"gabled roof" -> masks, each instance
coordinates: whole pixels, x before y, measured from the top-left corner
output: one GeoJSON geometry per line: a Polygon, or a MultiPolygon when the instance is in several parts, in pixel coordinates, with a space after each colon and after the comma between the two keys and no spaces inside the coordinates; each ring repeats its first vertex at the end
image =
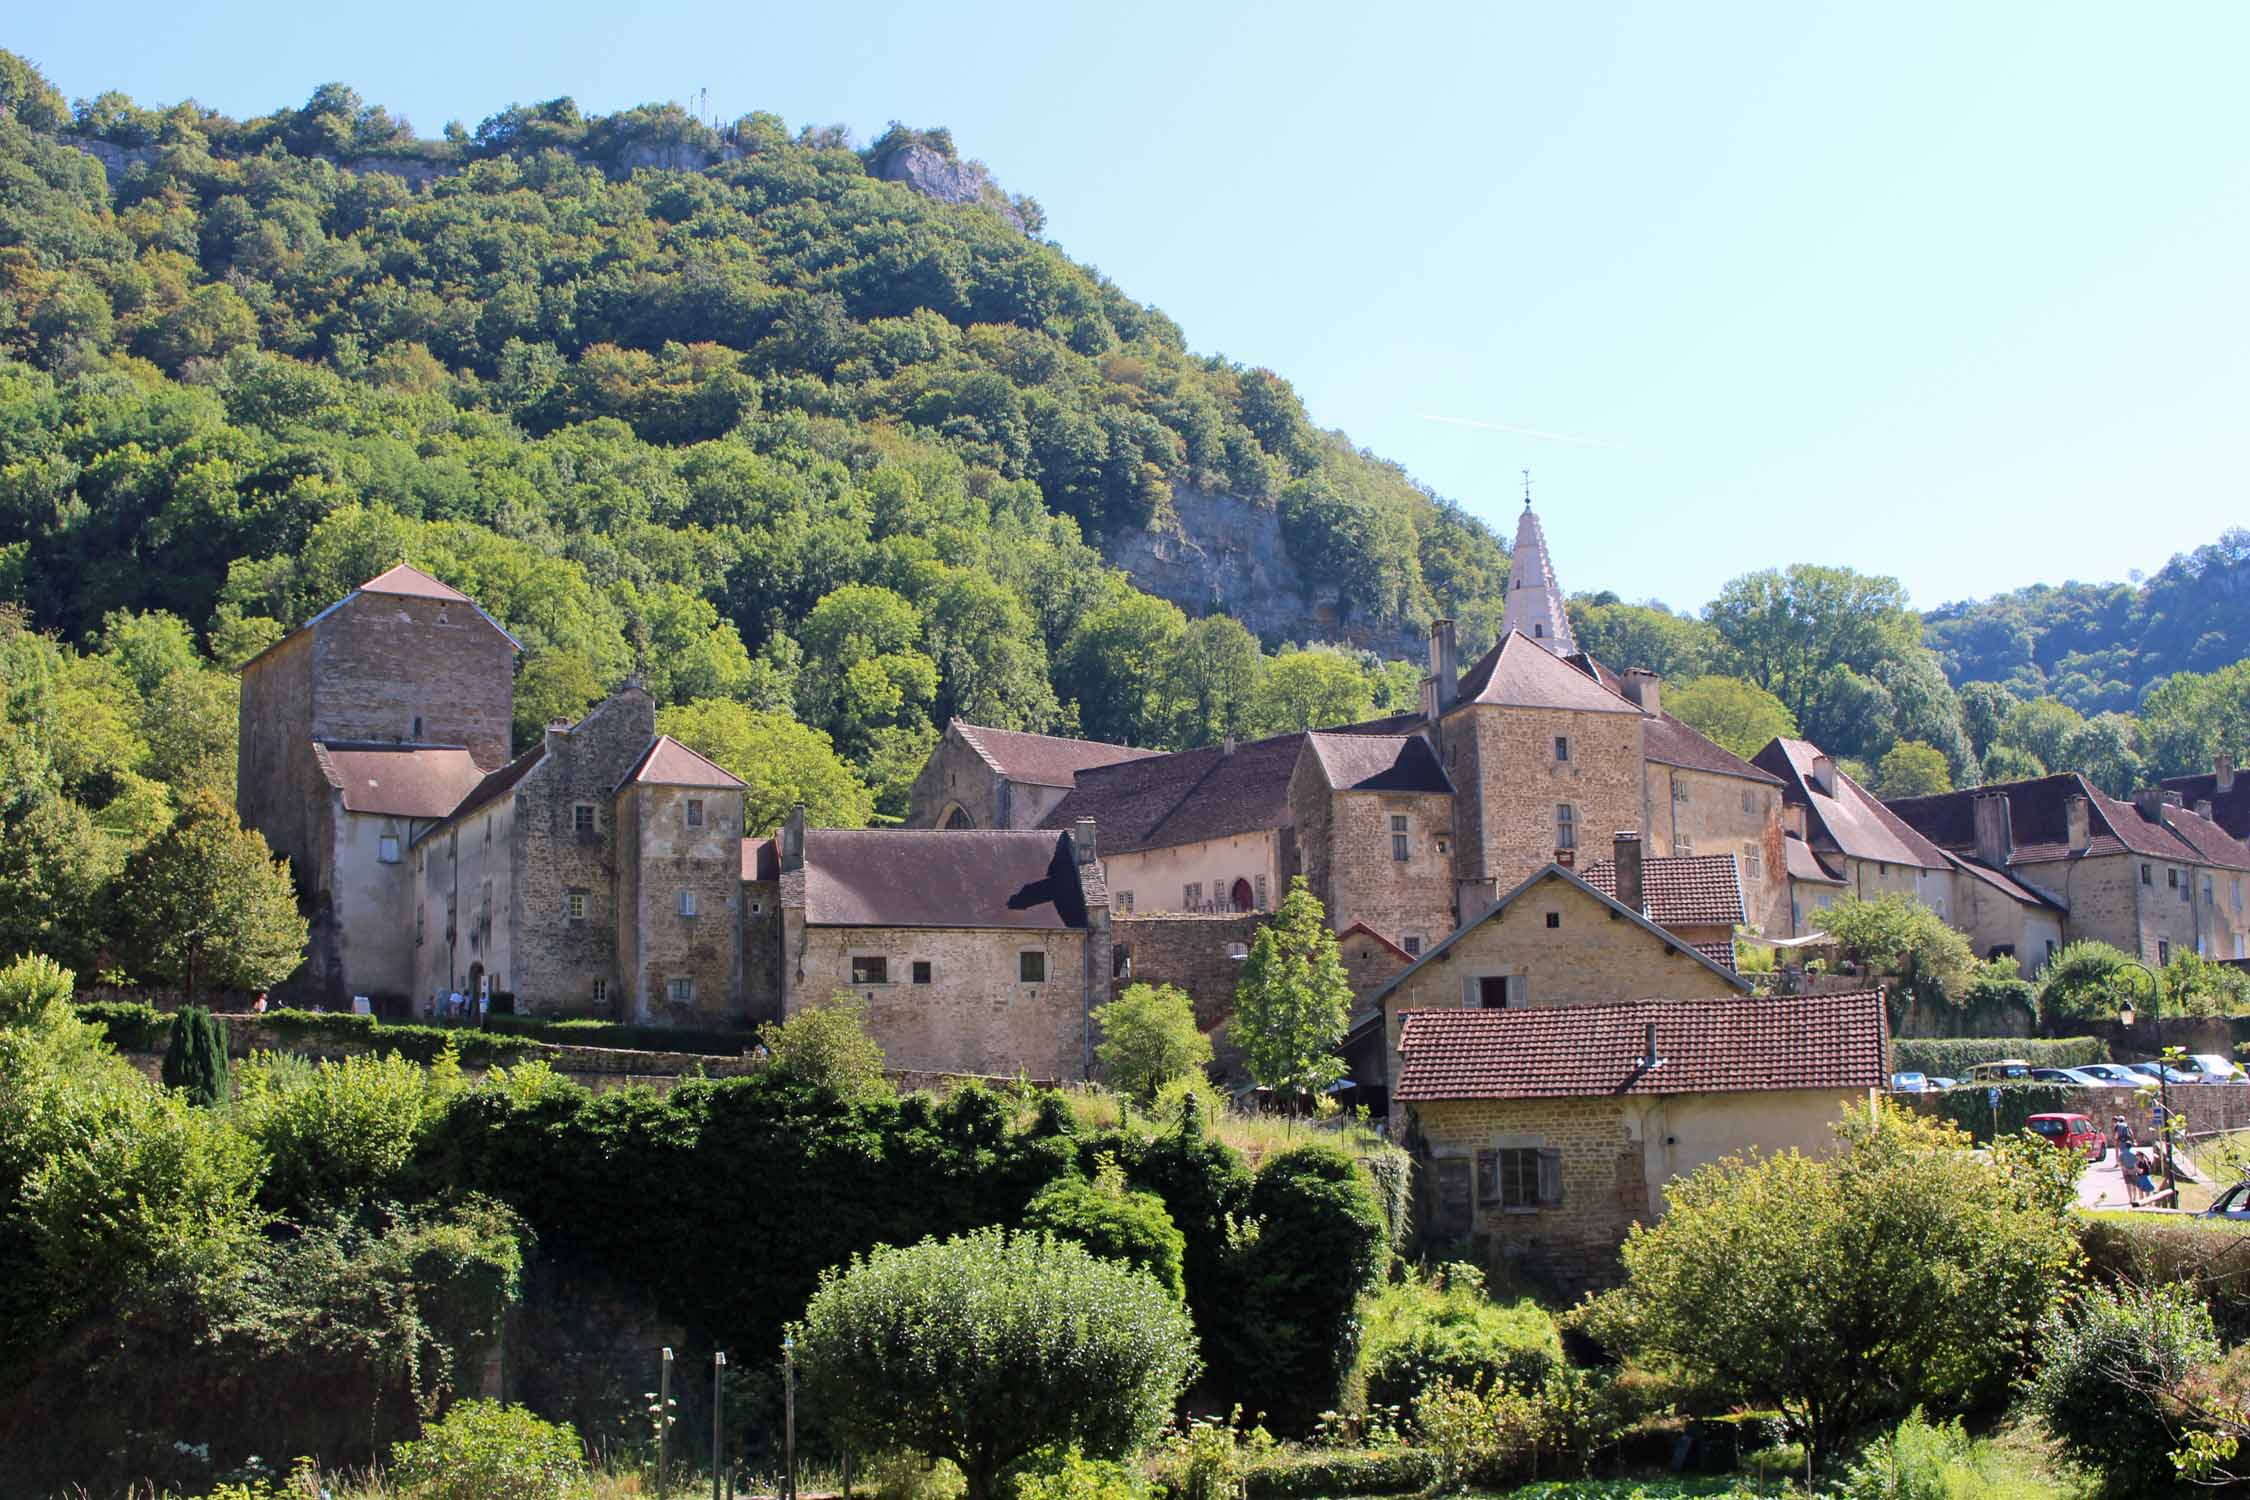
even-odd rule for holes
{"type": "Polygon", "coordinates": [[[1890,810],[1943,848],[1967,852],[1975,850],[1974,807],[1977,797],[2003,793],[2007,798],[2012,841],[2010,866],[2127,852],[2160,859],[2250,870],[2250,848],[2209,820],[2179,805],[2162,805],[2155,820],[2144,816],[2137,804],[2109,797],[2074,771],[1890,803],[1890,810]],[[2068,806],[2073,797],[2085,797],[2089,807],[2087,848],[2074,854],[2069,845],[2068,806]]]}
{"type": "Polygon", "coordinates": [[[421,570],[403,562],[360,584],[357,592],[397,595],[465,602],[471,602],[466,595],[421,570]]]}
{"type": "Polygon", "coordinates": [[[1070,835],[1036,830],[917,830],[890,828],[857,830],[806,829],[803,867],[780,873],[782,904],[802,905],[808,925],[837,926],[1057,930],[1085,928],[1089,896],[1106,902],[1098,887],[1087,889],[1097,867],[1077,865],[1070,835]]]}
{"type": "Polygon", "coordinates": [[[732,790],[744,787],[745,783],[707,758],[667,735],[661,734],[655,737],[631,770],[620,780],[619,787],[631,784],[661,785],[732,790]]]}
{"type": "Polygon", "coordinates": [[[2236,839],[2250,839],[2250,771],[2232,772],[2229,788],[2221,792],[2215,772],[2164,779],[2161,784],[2164,789],[2177,792],[2190,808],[2202,800],[2213,803],[2213,821],[2236,839]]]}
{"type": "Polygon", "coordinates": [[[1949,851],[1942,851],[1955,869],[1978,880],[2000,894],[2020,903],[2060,913],[2068,911],[2061,903],[2011,878],[2005,873],[1977,860],[1964,858],[1949,851]]]}
{"type": "Polygon", "coordinates": [[[1791,880],[1838,885],[1846,884],[1842,878],[1829,870],[1802,838],[1791,834],[1784,837],[1786,871],[1791,880]]]}
{"type": "Polygon", "coordinates": [[[343,805],[348,812],[397,816],[415,819],[435,819],[447,816],[486,775],[463,746],[436,746],[330,740],[314,742],[314,759],[329,783],[341,793],[343,805]]]}
{"type": "MultiPolygon", "coordinates": [[[[1644,752],[1646,760],[1707,773],[1733,776],[1770,785],[1779,785],[1781,779],[1732,753],[1667,712],[1648,716],[1644,734],[1644,752]]],[[[1564,661],[1624,697],[1622,677],[1582,651],[1565,656],[1564,661]]]]}
{"type": "Polygon", "coordinates": [[[1375,792],[1450,793],[1455,790],[1427,741],[1417,735],[1311,732],[1306,735],[1307,747],[1328,785],[1336,791],[1375,792]]]}
{"type": "Polygon", "coordinates": [[[475,813],[506,795],[532,771],[544,757],[545,749],[543,744],[533,747],[498,769],[483,776],[444,816],[442,820],[415,837],[417,844],[430,838],[443,827],[475,813]]]}
{"type": "Polygon", "coordinates": [[[1290,778],[1307,736],[1300,732],[1237,745],[1231,753],[1219,745],[1132,760],[1079,772],[1074,788],[1042,819],[1042,829],[1067,830],[1082,816],[1096,819],[1104,854],[1130,853],[1279,828],[1292,822],[1287,795],[1290,778]]]}
{"type": "Polygon", "coordinates": [[[1808,836],[1822,834],[1845,857],[1937,870],[1948,869],[1937,846],[1911,826],[1909,821],[1862,788],[1838,767],[1835,771],[1836,796],[1831,796],[1813,784],[1814,762],[1825,753],[1809,741],[1776,737],[1753,758],[1753,764],[1782,779],[1787,799],[1807,807],[1808,836]]]}
{"type": "Polygon", "coordinates": [[[1385,998],[1414,974],[1430,963],[1442,961],[1452,948],[1485,923],[1500,915],[1517,899],[1549,879],[1560,879],[1638,926],[1665,946],[1694,956],[1721,982],[1736,989],[1746,989],[1748,984],[1728,967],[1721,965],[1684,940],[1664,930],[1643,914],[1630,910],[1571,871],[1551,862],[1531,875],[1479,915],[1467,921],[1430,948],[1407,969],[1394,976],[1368,997],[1367,1005],[1378,1012],[1385,998]]]}
{"type": "MultiPolygon", "coordinates": [[[[1653,856],[1643,858],[1643,892],[1646,915],[1660,927],[1736,926],[1747,921],[1736,859],[1732,854],[1717,855],[1653,856]]],[[[1616,871],[1614,859],[1604,859],[1585,868],[1584,881],[1605,896],[1616,896],[1616,871]]]]}
{"type": "Polygon", "coordinates": [[[991,769],[1008,780],[1030,784],[1067,788],[1072,786],[1079,771],[1136,759],[1148,758],[1162,752],[1107,743],[978,726],[955,718],[949,726],[991,769]]]}
{"type": "Polygon", "coordinates": [[[1388,951],[1403,963],[1411,963],[1414,959],[1401,946],[1362,921],[1356,921],[1336,934],[1339,945],[1352,936],[1364,936],[1372,940],[1388,951]]]}
{"type": "Polygon", "coordinates": [[[1887,1018],[1879,989],[1839,994],[1770,999],[1729,997],[1681,1001],[1640,1001],[1616,1005],[1411,1011],[1403,1016],[1396,1100],[1404,1101],[1672,1095],[1819,1090],[1855,1093],[1887,1083],[1887,1018]],[[1655,1025],[1657,1066],[1647,1063],[1647,1027],[1655,1025]]]}
{"type": "Polygon", "coordinates": [[[1455,705],[1482,704],[1640,715],[1640,708],[1519,633],[1510,632],[1465,672],[1458,689],[1455,705]]]}

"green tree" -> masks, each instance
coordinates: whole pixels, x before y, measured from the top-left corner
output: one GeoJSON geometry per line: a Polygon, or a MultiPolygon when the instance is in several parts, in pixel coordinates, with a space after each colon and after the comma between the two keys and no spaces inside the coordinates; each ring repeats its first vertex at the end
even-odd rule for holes
{"type": "Polygon", "coordinates": [[[1167,1082],[1206,1068],[1214,1056],[1211,1040],[1199,1030],[1189,995],[1174,986],[1137,983],[1128,986],[1115,1000],[1096,1008],[1092,1014],[1102,1036],[1095,1053],[1110,1081],[1146,1102],[1167,1082]]]}
{"type": "Polygon", "coordinates": [[[231,798],[236,782],[236,760],[239,737],[240,690],[238,678],[194,665],[167,673],[146,698],[141,724],[149,749],[147,772],[182,794],[204,789],[231,798]]]}
{"type": "Polygon", "coordinates": [[[1263,660],[1255,637],[1232,616],[1214,614],[1191,622],[1184,629],[1171,663],[1172,679],[1163,696],[1178,707],[1180,717],[1169,733],[1168,741],[1182,748],[1213,744],[1227,737],[1249,738],[1253,697],[1263,660]]]}
{"type": "Polygon", "coordinates": [[[2076,1167],[2051,1150],[2002,1142],[1983,1158],[1954,1127],[1892,1109],[1872,1121],[1855,1105],[1838,1128],[1838,1151],[1822,1158],[1796,1153],[1727,1158],[1672,1183],[1660,1222],[1631,1228],[1623,1250],[1626,1284],[1594,1302],[1587,1321],[1603,1340],[1680,1373],[1728,1398],[1774,1408],[1817,1469],[1859,1425],[1918,1403],[1957,1410],[2002,1393],[2028,1361],[2039,1324],[2078,1261],[2070,1217],[2076,1167]]]}
{"type": "Polygon", "coordinates": [[[2016,749],[2034,758],[2050,770],[2070,769],[2066,748],[2069,738],[2083,726],[2084,720],[2077,711],[2055,700],[2043,698],[2014,705],[2001,727],[1996,743],[2016,749]]]}
{"type": "Polygon", "coordinates": [[[126,944],[142,971],[181,984],[192,1001],[206,984],[238,989],[265,989],[288,977],[302,961],[309,929],[297,906],[286,860],[274,860],[262,834],[241,827],[232,808],[210,790],[190,795],[172,826],[129,860],[121,880],[120,904],[126,944]]]}
{"type": "Polygon", "coordinates": [[[2095,940],[2081,940],[2067,944],[2049,959],[2036,976],[2041,1021],[2051,1032],[2063,1023],[2113,1018],[2125,1004],[2145,1005],[2145,990],[2125,971],[2136,963],[2129,953],[2095,940]]]}
{"type": "Polygon", "coordinates": [[[1953,788],[1946,756],[1935,747],[1915,741],[1902,740],[1885,753],[1877,767],[1876,778],[1877,794],[1884,799],[1910,798],[1950,792],[1953,788]]]}
{"type": "Polygon", "coordinates": [[[191,1104],[207,1108],[227,1103],[230,1097],[227,1039],[223,1023],[201,1006],[186,1006],[175,1014],[168,1046],[162,1063],[161,1076],[166,1087],[180,1089],[191,1104]]]}
{"type": "Polygon", "coordinates": [[[1970,979],[1974,955],[1966,938],[1925,905],[1913,898],[1892,892],[1871,901],[1847,895],[1821,913],[1821,928],[1836,942],[1843,957],[1867,974],[1896,977],[1898,997],[1928,1006],[1949,1006],[1970,979]]]}
{"type": "Polygon", "coordinates": [[[604,687],[592,661],[582,652],[565,649],[541,652],[526,659],[516,681],[513,721],[513,743],[520,752],[540,742],[547,726],[556,723],[576,724],[604,695],[604,687]]]}
{"type": "Polygon", "coordinates": [[[2175,1283],[2146,1287],[2090,1287],[2068,1305],[2052,1310],[2041,1340],[2042,1355],[2025,1389],[2028,1403],[2074,1461],[2133,1485],[2156,1488],[2149,1476],[2169,1474],[2171,1453],[2180,1446],[2174,1424],[2179,1414],[2168,1401],[2197,1371],[2217,1361],[2223,1351],[2211,1314],[2189,1286],[2175,1283]]]}
{"type": "Polygon", "coordinates": [[[1963,726],[1973,752],[1981,761],[1999,741],[2004,724],[2017,703],[2015,696],[1999,683],[1984,681],[1964,683],[1959,690],[1963,726]]]}
{"type": "Polygon", "coordinates": [[[0,968],[0,1027],[40,1026],[60,1017],[69,1005],[74,991],[75,975],[71,969],[40,953],[24,953],[0,968]]]}
{"type": "Polygon", "coordinates": [[[1796,738],[1799,726],[1786,706],[1769,692],[1741,678],[1704,675],[1665,690],[1662,702],[1666,712],[1738,756],[1749,759],[1775,737],[1796,738]]]}
{"type": "Polygon", "coordinates": [[[1981,770],[1981,784],[1989,786],[2044,776],[2049,769],[2034,756],[2012,745],[1996,744],[1984,757],[1981,770]]]}
{"type": "Polygon", "coordinates": [[[1645,668],[1671,681],[1683,682],[1707,675],[1720,644],[1714,630],[1702,620],[1676,614],[1655,601],[1639,604],[1620,601],[1613,595],[1573,596],[1566,607],[1580,649],[1614,669],[1645,668]]]}
{"type": "Polygon", "coordinates": [[[1158,1194],[1127,1189],[1122,1172],[1106,1156],[1091,1182],[1075,1173],[1059,1178],[1037,1193],[1026,1207],[1022,1229],[1078,1243],[1097,1256],[1147,1272],[1179,1300],[1186,1298],[1183,1272],[1184,1238],[1158,1194]]]}
{"type": "Polygon", "coordinates": [[[1343,725],[1369,718],[1373,711],[1373,696],[1366,674],[1352,656],[1329,646],[1315,646],[1285,652],[1267,662],[1252,691],[1247,726],[1252,735],[1263,737],[1308,729],[1343,725]]]}
{"type": "Polygon", "coordinates": [[[1097,1458],[1119,1458],[1137,1451],[1157,1434],[1199,1364],[1187,1313],[1145,1272],[1097,1258],[1075,1243],[993,1229],[899,1249],[884,1246],[824,1274],[801,1322],[792,1329],[806,1391],[859,1452],[898,1448],[952,1460],[965,1475],[969,1500],[991,1500],[1003,1469],[1041,1448],[1074,1446],[1097,1458]]]}
{"type": "Polygon", "coordinates": [[[2146,781],[2144,764],[2136,748],[2138,729],[2129,715],[2113,712],[2096,715],[2070,734],[2063,743],[2061,766],[2085,775],[2096,787],[2112,797],[2127,798],[2146,781]]]}
{"type": "Polygon", "coordinates": [[[1337,1050],[1347,1028],[1352,993],[1334,934],[1329,930],[1323,908],[1301,875],[1295,877],[1273,918],[1259,929],[1239,976],[1229,1037],[1243,1048],[1247,1070],[1260,1086],[1296,1099],[1323,1091],[1341,1077],[1345,1066],[1337,1050]]]}
{"type": "Polygon", "coordinates": [[[1881,661],[1906,649],[1918,649],[1919,624],[1906,610],[1906,593],[1896,578],[1865,576],[1850,569],[1803,565],[1752,573],[1729,582],[1705,612],[1733,672],[1776,696],[1808,731],[1828,744],[1821,721],[1839,686],[1831,674],[1840,668],[1865,677],[1881,661]]]}
{"type": "Polygon", "coordinates": [[[778,1024],[769,1023],[760,1028],[760,1042],[770,1052],[775,1068],[813,1086],[828,1089],[847,1102],[886,1097],[892,1093],[884,1072],[886,1059],[881,1045],[866,1029],[866,1003],[857,993],[840,989],[827,1002],[809,1006],[778,1024]]]}
{"type": "Polygon", "coordinates": [[[1057,664],[1057,692],[1077,701],[1081,729],[1090,739],[1142,745],[1160,744],[1180,715],[1173,699],[1173,669],[1187,624],[1184,614],[1169,602],[1129,591],[1083,618],[1067,637],[1057,664]]]}
{"type": "Polygon", "coordinates": [[[827,735],[784,714],[758,711],[738,702],[703,700],[660,710],[656,720],[659,731],[673,736],[745,781],[745,827],[755,833],[776,828],[797,802],[806,804],[808,822],[815,827],[865,827],[874,809],[873,795],[837,753],[827,735]]]}

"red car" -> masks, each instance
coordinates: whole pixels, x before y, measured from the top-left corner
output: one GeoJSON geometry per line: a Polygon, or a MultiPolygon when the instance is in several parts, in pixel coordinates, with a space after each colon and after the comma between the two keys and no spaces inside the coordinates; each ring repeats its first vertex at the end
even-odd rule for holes
{"type": "Polygon", "coordinates": [[[2030,1116],[2025,1127],[2059,1148],[2069,1150],[2082,1150],[2089,1162],[2100,1162],[2106,1154],[2108,1145],[2107,1135],[2086,1115],[2070,1113],[2049,1113],[2030,1116]]]}

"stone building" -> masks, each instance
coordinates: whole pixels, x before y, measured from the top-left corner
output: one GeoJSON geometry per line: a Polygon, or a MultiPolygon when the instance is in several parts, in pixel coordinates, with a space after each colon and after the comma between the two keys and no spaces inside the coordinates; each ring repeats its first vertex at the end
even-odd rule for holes
{"type": "Polygon", "coordinates": [[[1753,764],[1780,780],[1790,831],[1798,834],[1816,864],[1848,894],[1867,900],[1895,893],[1915,898],[1949,921],[1954,869],[1938,848],[1839,768],[1832,757],[1807,740],[1775,738],[1753,758],[1753,764]]]}
{"type": "Polygon", "coordinates": [[[1395,1105],[1421,1169],[1418,1211],[1426,1228],[1441,1237],[1467,1236],[1483,1264],[1521,1266],[1575,1293],[1615,1280],[1618,1248],[1632,1225],[1660,1219],[1665,1185],[1705,1164],[1752,1149],[1827,1152],[1835,1120],[1888,1082],[1887,1024],[1880,991],[1786,999],[1678,998],[1568,1009],[1409,1009],[1402,1018],[1395,1105]]]}
{"type": "Polygon", "coordinates": [[[906,823],[910,828],[1036,828],[1071,789],[1079,772],[1147,757],[1157,752],[1103,743],[991,728],[954,720],[912,786],[906,823]]]}
{"type": "Polygon", "coordinates": [[[1500,632],[1503,639],[1510,633],[1518,633],[1560,658],[1577,650],[1563,592],[1557,583],[1539,518],[1532,508],[1527,488],[1524,508],[1520,516],[1511,557],[1511,567],[1500,632]]]}
{"type": "Polygon", "coordinates": [[[1366,929],[1412,958],[1454,926],[1454,790],[1427,741],[1415,735],[1307,733],[1289,784],[1290,814],[1306,880],[1335,930],[1366,929]]]}
{"type": "Polygon", "coordinates": [[[1588,886],[1637,912],[1726,970],[1736,970],[1735,933],[1745,922],[1743,886],[1735,855],[1643,856],[1639,837],[1620,833],[1614,840],[1615,856],[1586,867],[1583,874],[1588,886]]]}

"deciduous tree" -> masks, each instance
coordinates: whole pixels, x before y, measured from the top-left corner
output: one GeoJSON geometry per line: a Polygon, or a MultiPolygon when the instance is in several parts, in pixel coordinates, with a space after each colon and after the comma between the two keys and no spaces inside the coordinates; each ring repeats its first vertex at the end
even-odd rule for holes
{"type": "Polygon", "coordinates": [[[1257,932],[1239,978],[1229,1036],[1244,1049],[1246,1066],[1254,1081],[1278,1094],[1300,1099],[1326,1089],[1341,1077],[1346,1064],[1336,1050],[1347,1029],[1351,991],[1334,934],[1328,928],[1323,908],[1301,875],[1295,877],[1273,918],[1257,932]]]}
{"type": "Polygon", "coordinates": [[[1111,1082],[1147,1101],[1166,1083],[1206,1067],[1214,1057],[1211,1040],[1198,1029],[1190,996],[1172,985],[1130,984],[1117,999],[1094,1009],[1093,1016],[1102,1036],[1095,1053],[1111,1082]]]}
{"type": "Polygon", "coordinates": [[[262,834],[241,827],[231,806],[207,789],[190,795],[172,826],[128,860],[117,898],[127,945],[142,971],[182,985],[192,1000],[208,984],[240,989],[265,989],[288,977],[302,961],[309,929],[298,909],[286,860],[274,860],[262,834]]]}

